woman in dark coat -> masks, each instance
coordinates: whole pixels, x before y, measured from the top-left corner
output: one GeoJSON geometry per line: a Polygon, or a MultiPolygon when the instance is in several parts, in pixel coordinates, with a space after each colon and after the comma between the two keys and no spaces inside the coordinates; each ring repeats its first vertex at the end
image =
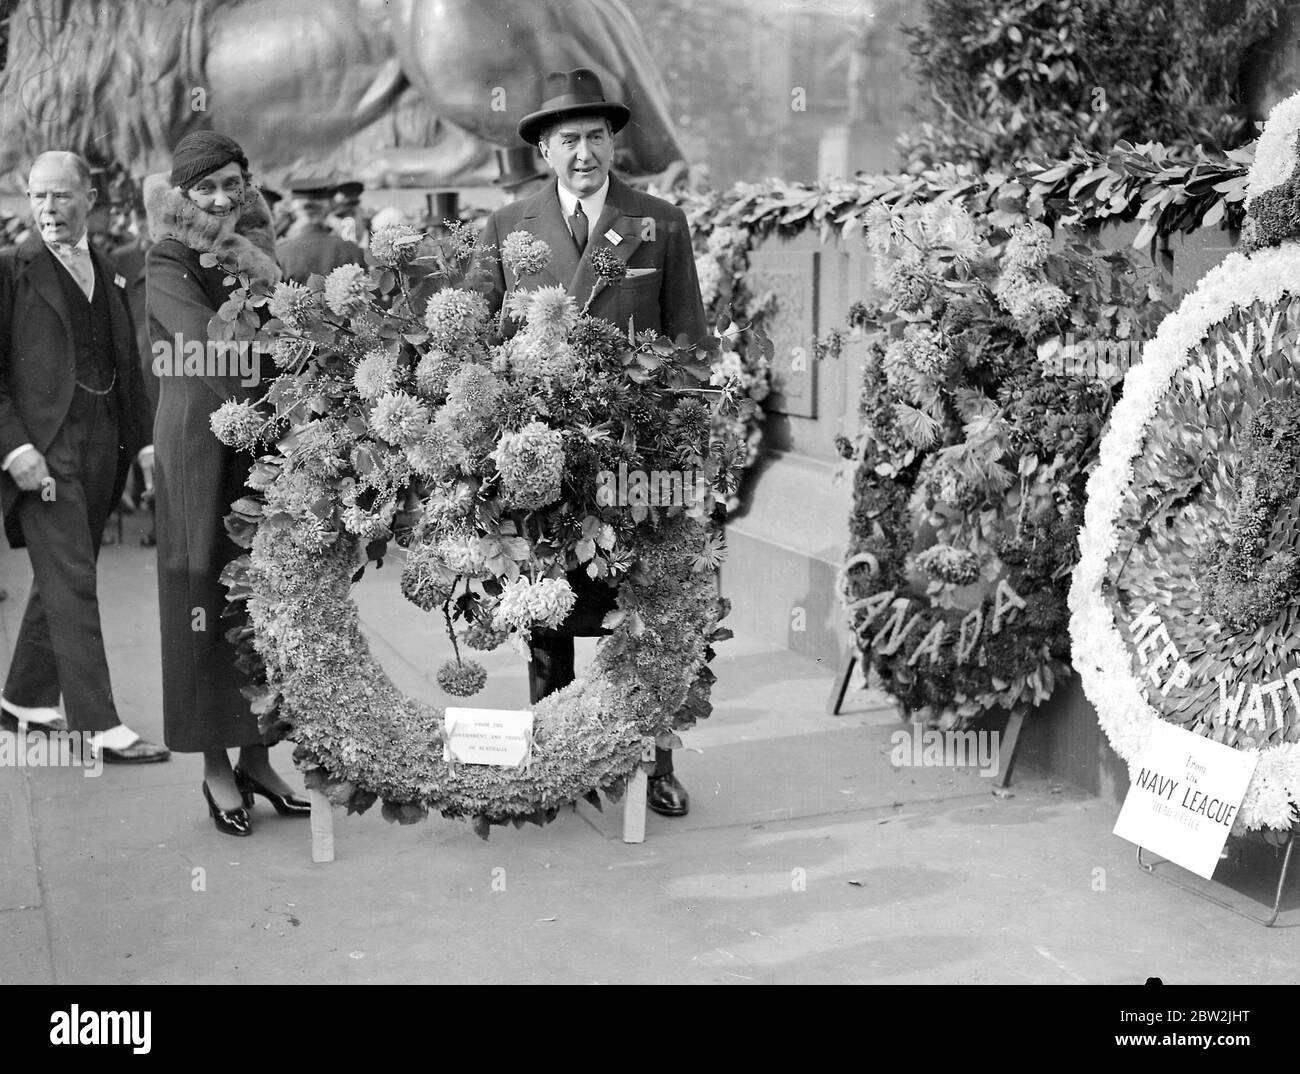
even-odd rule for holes
{"type": "Polygon", "coordinates": [[[262,389],[235,371],[228,375],[210,359],[201,374],[184,364],[186,345],[198,341],[208,354],[208,323],[233,289],[222,281],[232,272],[246,273],[251,280],[274,284],[279,278],[269,209],[249,178],[247,158],[235,141],[207,130],[187,135],[175,149],[171,176],[149,176],[143,190],[153,244],[146,260],[146,299],[149,330],[160,388],[154,431],[157,535],[165,740],[173,751],[204,753],[204,795],[217,828],[230,835],[251,833],[249,812],[254,792],[266,796],[280,813],[307,815],[310,809],[273,770],[248,700],[240,691],[250,680],[235,666],[236,650],[225,638],[233,622],[223,617],[227,592],[219,580],[224,567],[242,552],[227,535],[223,520],[233,502],[243,495],[253,457],[223,445],[211,431],[210,416],[226,399],[253,399],[262,389]],[[240,748],[239,765],[232,770],[227,749],[240,748]],[[205,252],[215,256],[219,264],[207,268],[199,260],[205,252]]]}

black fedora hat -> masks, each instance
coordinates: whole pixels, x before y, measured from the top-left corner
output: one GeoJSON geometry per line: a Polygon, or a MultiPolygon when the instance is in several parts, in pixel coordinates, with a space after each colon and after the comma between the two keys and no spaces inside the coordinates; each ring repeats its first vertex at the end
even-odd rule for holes
{"type": "Polygon", "coordinates": [[[608,118],[612,131],[617,132],[630,120],[630,111],[624,104],[606,101],[598,76],[588,68],[579,68],[566,72],[553,72],[546,75],[542,92],[543,102],[540,109],[525,116],[518,125],[518,132],[522,140],[532,145],[538,144],[541,132],[546,126],[569,116],[582,115],[596,115],[608,118]]]}
{"type": "Polygon", "coordinates": [[[497,148],[495,152],[498,168],[500,174],[492,183],[507,189],[517,186],[534,179],[547,177],[547,172],[538,167],[535,147],[526,145],[506,148],[497,148]]]}

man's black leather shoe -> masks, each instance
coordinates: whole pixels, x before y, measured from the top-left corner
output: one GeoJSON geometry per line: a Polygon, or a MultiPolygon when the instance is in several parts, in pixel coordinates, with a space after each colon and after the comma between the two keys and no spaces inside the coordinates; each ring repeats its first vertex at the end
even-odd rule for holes
{"type": "Polygon", "coordinates": [[[685,816],[689,810],[689,796],[686,790],[676,778],[673,772],[660,775],[651,775],[648,781],[647,804],[650,809],[664,816],[685,816]]]}

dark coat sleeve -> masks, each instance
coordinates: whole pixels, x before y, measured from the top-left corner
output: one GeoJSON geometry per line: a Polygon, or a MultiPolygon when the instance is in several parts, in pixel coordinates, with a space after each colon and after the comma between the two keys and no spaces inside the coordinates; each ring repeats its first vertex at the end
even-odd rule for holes
{"type": "Polygon", "coordinates": [[[685,335],[690,343],[697,343],[708,333],[697,274],[689,226],[684,213],[678,207],[670,206],[667,210],[666,229],[668,233],[664,269],[664,282],[661,300],[661,320],[664,335],[675,341],[680,335],[685,335]]]}
{"type": "MultiPolygon", "coordinates": [[[[195,253],[174,240],[165,240],[149,249],[146,270],[146,301],[154,356],[153,369],[161,376],[174,375],[185,359],[184,350],[192,341],[199,341],[206,348],[209,339],[208,324],[219,305],[209,293],[195,253]],[[180,353],[176,353],[178,336],[180,343],[180,353]]],[[[240,377],[209,375],[205,372],[200,379],[219,400],[250,400],[255,394],[253,388],[242,383],[240,377]]]]}
{"type": "Polygon", "coordinates": [[[15,251],[11,248],[0,252],[0,460],[18,447],[33,440],[14,402],[11,381],[12,326],[15,296],[13,283],[15,272],[15,251]]]}

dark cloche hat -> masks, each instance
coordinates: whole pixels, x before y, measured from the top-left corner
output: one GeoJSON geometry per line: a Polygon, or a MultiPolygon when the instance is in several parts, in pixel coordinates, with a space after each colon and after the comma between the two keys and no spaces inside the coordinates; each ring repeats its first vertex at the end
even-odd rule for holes
{"type": "Polygon", "coordinates": [[[538,167],[535,147],[525,145],[506,148],[496,148],[495,153],[499,174],[492,184],[508,189],[515,187],[534,179],[546,177],[547,173],[538,167]]]}
{"type": "Polygon", "coordinates": [[[615,133],[624,127],[630,118],[630,110],[623,104],[606,100],[597,75],[588,68],[578,68],[568,72],[552,72],[546,75],[542,92],[543,102],[540,109],[525,116],[518,125],[518,132],[522,140],[533,145],[538,144],[541,132],[545,127],[566,117],[578,115],[597,115],[606,117],[615,133]]]}

